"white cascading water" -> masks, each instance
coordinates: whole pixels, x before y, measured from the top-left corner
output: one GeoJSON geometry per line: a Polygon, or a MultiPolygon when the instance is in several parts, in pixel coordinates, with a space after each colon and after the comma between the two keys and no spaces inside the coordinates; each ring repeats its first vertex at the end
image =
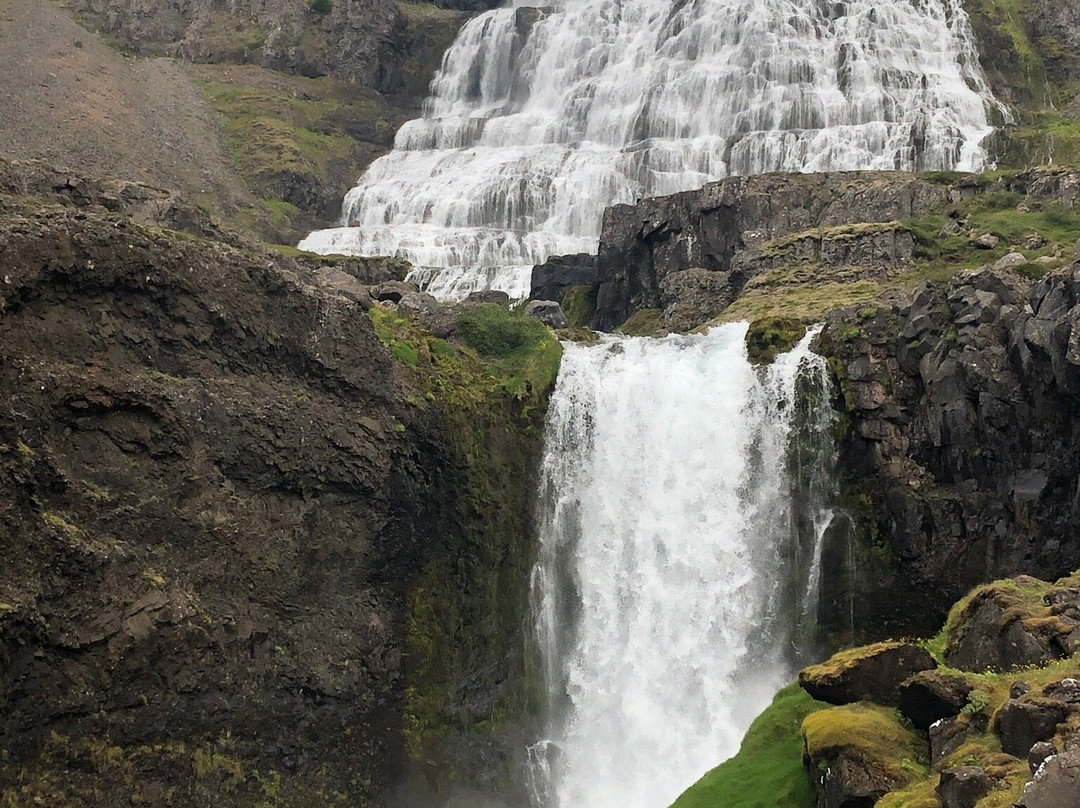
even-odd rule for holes
{"type": "Polygon", "coordinates": [[[832,419],[823,360],[807,347],[817,330],[763,371],[746,361],[744,324],[723,326],[703,335],[607,341],[596,347],[568,344],[548,414],[540,504],[540,557],[532,581],[539,647],[549,699],[548,737],[529,749],[536,803],[543,808],[664,808],[706,771],[735,752],[751,720],[791,676],[813,635],[821,541],[829,516],[832,419]]]}
{"type": "Polygon", "coordinates": [[[528,296],[530,267],[551,255],[595,251],[603,210],[610,205],[693,188],[728,175],[856,169],[980,169],[987,159],[982,143],[992,129],[989,114],[1008,115],[994,100],[981,71],[962,0],[563,0],[542,8],[517,0],[513,5],[479,15],[463,27],[433,82],[423,118],[408,122],[398,131],[393,152],[375,161],[344,201],[341,227],[312,233],[299,246],[312,252],[402,256],[417,268],[413,277],[439,298],[457,299],[478,288],[499,288],[518,298],[528,296]]]}

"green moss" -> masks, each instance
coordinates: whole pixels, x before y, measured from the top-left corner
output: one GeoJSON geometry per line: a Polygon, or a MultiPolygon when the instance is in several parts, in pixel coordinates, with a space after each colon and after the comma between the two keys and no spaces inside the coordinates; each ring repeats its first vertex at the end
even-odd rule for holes
{"type": "Polygon", "coordinates": [[[928,776],[925,744],[914,731],[904,724],[899,713],[894,709],[863,702],[835,707],[811,713],[803,720],[802,731],[808,757],[812,762],[833,760],[841,754],[858,759],[865,765],[879,771],[901,787],[928,776]]]}
{"type": "Polygon", "coordinates": [[[562,352],[559,342],[550,329],[538,320],[496,304],[480,304],[463,308],[456,318],[456,329],[462,340],[482,357],[490,361],[502,378],[503,386],[515,396],[526,396],[533,390],[547,390],[555,383],[562,352]]]}
{"type": "Polygon", "coordinates": [[[751,725],[737,754],[705,775],[678,798],[671,808],[812,808],[815,802],[810,780],[802,765],[802,741],[799,728],[807,715],[828,706],[811,698],[800,688],[793,683],[781,690],[770,705],[751,725]]]}
{"type": "Polygon", "coordinates": [[[862,660],[890,649],[900,647],[903,643],[887,641],[864,646],[847,649],[838,652],[824,662],[806,667],[800,675],[800,679],[804,677],[811,680],[830,680],[849,670],[862,660]]]}
{"type": "Polygon", "coordinates": [[[564,291],[560,303],[570,328],[588,328],[595,314],[595,308],[596,290],[594,286],[586,285],[577,285],[568,288],[564,291]]]}
{"type": "MultiPolygon", "coordinates": [[[[406,625],[404,739],[408,755],[415,761],[437,761],[440,782],[468,776],[445,761],[442,750],[447,735],[494,736],[539,709],[538,674],[523,646],[521,615],[527,611],[529,570],[533,563],[532,519],[527,506],[535,489],[534,470],[538,461],[544,404],[554,384],[562,349],[553,332],[537,320],[492,303],[463,307],[456,317],[455,344],[434,337],[395,311],[376,305],[368,312],[376,332],[421,394],[408,398],[412,407],[433,408],[443,420],[447,442],[442,467],[429,495],[438,502],[440,487],[453,486],[452,512],[441,517],[447,527],[425,548],[422,569],[410,583],[406,625]],[[462,704],[461,683],[466,680],[492,694],[489,711],[480,716],[462,704]]],[[[506,778],[514,777],[508,761],[506,778]]]]}
{"type": "Polygon", "coordinates": [[[939,776],[934,776],[916,781],[907,787],[887,794],[875,804],[875,808],[942,808],[936,793],[939,776]]]}
{"type": "Polygon", "coordinates": [[[631,336],[654,336],[657,330],[660,317],[662,313],[662,309],[640,309],[634,313],[616,329],[615,333],[631,336]]]}
{"type": "Polygon", "coordinates": [[[778,354],[791,350],[806,335],[806,327],[802,322],[793,319],[774,317],[769,317],[752,322],[748,330],[745,340],[750,361],[755,364],[767,364],[772,362],[778,354]]]}

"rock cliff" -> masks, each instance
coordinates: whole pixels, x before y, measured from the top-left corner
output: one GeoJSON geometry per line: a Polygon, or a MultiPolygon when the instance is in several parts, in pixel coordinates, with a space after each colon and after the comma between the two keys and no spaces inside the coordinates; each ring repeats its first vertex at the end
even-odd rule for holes
{"type": "Polygon", "coordinates": [[[153,210],[171,209],[174,228],[186,220],[150,189],[56,174],[43,166],[1,164],[0,177],[0,710],[0,790],[10,804],[363,805],[406,777],[420,794],[481,783],[489,793],[515,793],[506,737],[529,716],[529,680],[520,619],[532,549],[531,506],[539,420],[559,348],[543,326],[496,307],[460,317],[464,336],[512,330],[545,356],[544,371],[510,379],[511,361],[491,338],[479,349],[435,339],[392,308],[373,307],[363,284],[395,272],[386,262],[304,263],[243,243],[214,240],[211,225],[194,221],[184,233],[154,225],[153,210]]]}

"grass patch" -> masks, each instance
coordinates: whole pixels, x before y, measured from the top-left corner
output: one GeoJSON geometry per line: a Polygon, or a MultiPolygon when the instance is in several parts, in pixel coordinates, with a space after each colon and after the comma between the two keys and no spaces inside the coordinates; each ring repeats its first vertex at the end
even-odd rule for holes
{"type": "Polygon", "coordinates": [[[737,754],[706,774],[678,798],[671,808],[812,808],[815,800],[810,778],[802,766],[802,742],[800,727],[804,719],[813,712],[828,708],[826,704],[814,700],[795,683],[779,691],[771,704],[751,725],[737,754]]]}
{"type": "Polygon", "coordinates": [[[754,321],[766,319],[783,319],[796,320],[806,324],[820,321],[828,311],[837,307],[864,304],[875,301],[886,287],[873,281],[861,280],[848,283],[838,282],[804,282],[796,279],[808,274],[814,274],[815,267],[805,266],[772,270],[749,280],[738,299],[711,324],[741,321],[754,321]],[[790,277],[791,283],[782,282],[790,277]]]}
{"type": "Polygon", "coordinates": [[[483,357],[491,361],[502,377],[504,387],[515,396],[520,396],[531,390],[546,390],[553,384],[557,375],[562,349],[552,331],[537,319],[516,311],[511,311],[497,304],[481,304],[464,308],[456,318],[457,332],[465,343],[483,357]]]}

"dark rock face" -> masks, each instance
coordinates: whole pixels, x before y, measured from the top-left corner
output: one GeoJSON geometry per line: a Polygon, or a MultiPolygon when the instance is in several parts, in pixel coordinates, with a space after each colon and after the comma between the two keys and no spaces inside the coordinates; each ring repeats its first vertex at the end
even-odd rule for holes
{"type": "Polygon", "coordinates": [[[1008,605],[996,602],[991,591],[976,596],[975,601],[968,606],[963,634],[948,647],[946,657],[950,665],[964,670],[979,671],[991,670],[1002,671],[1031,666],[1040,666],[1061,656],[1044,638],[1026,628],[1024,621],[1017,616],[1007,615],[1008,605]]]}
{"type": "MultiPolygon", "coordinates": [[[[869,319],[850,309],[832,313],[818,346],[837,372],[838,406],[844,412],[847,427],[839,446],[843,499],[856,528],[831,537],[837,548],[826,547],[825,558],[855,558],[855,566],[831,571],[838,587],[825,603],[824,622],[842,629],[849,627],[849,607],[855,610],[856,632],[863,626],[877,636],[935,632],[952,602],[977,583],[1023,571],[1051,581],[1080,566],[1080,545],[1074,540],[1080,521],[1074,500],[1074,482],[1079,471],[1080,355],[1076,349],[1080,296],[1080,264],[1032,283],[1001,269],[959,273],[947,286],[925,284],[913,294],[886,293],[869,319]],[[921,609],[903,608],[899,601],[921,603],[921,609]]],[[[1008,635],[1005,645],[1026,644],[1025,637],[1008,635]]]]}
{"type": "Polygon", "coordinates": [[[995,731],[1000,737],[1003,751],[1019,758],[1026,758],[1029,752],[1036,743],[1050,740],[1054,735],[1058,726],[1066,717],[1066,708],[1062,704],[1043,699],[1044,700],[1010,700],[998,712],[994,727],[995,731]]]}
{"type": "Polygon", "coordinates": [[[506,699],[522,667],[521,618],[531,549],[530,505],[539,432],[535,419],[519,435],[510,403],[493,400],[479,421],[426,402],[412,378],[383,345],[363,309],[366,289],[345,267],[306,267],[268,251],[181,236],[67,197],[108,197],[111,187],[73,180],[31,204],[0,194],[0,633],[0,791],[30,783],[48,804],[128,804],[134,769],[143,802],[256,806],[273,780],[281,805],[307,805],[313,794],[326,794],[326,804],[368,804],[406,769],[406,716],[418,713],[407,692],[421,667],[414,643],[438,649],[440,666],[468,686],[454,693],[437,678],[422,683],[427,693],[441,694],[441,716],[477,712],[447,728],[429,759],[475,778],[502,776],[518,746],[489,731],[476,745],[461,738],[506,699]],[[461,601],[440,603],[441,613],[472,627],[445,645],[416,615],[416,581],[451,558],[461,601]],[[467,453],[480,452],[483,466],[471,466],[467,453]]]}
{"type": "Polygon", "coordinates": [[[698,325],[726,308],[740,292],[747,280],[782,258],[812,255],[825,263],[865,266],[872,273],[911,259],[911,233],[894,227],[849,228],[838,234],[830,230],[855,223],[886,223],[924,213],[948,201],[947,188],[907,175],[887,175],[887,181],[875,182],[876,174],[863,174],[795,175],[729,178],[694,191],[609,208],[605,213],[599,250],[596,328],[611,331],[638,309],[673,307],[666,327],[681,328],[698,325]],[[781,244],[765,244],[789,236],[793,239],[781,244]]]}
{"type": "Polygon", "coordinates": [[[534,266],[532,272],[529,298],[535,300],[550,300],[561,302],[565,291],[574,286],[592,286],[597,281],[597,256],[588,254],[574,254],[563,256],[551,256],[545,263],[534,266]]]}
{"type": "Polygon", "coordinates": [[[972,808],[995,787],[995,780],[981,768],[969,766],[962,766],[943,770],[936,791],[943,808],[972,808]]]}
{"type": "Polygon", "coordinates": [[[926,650],[918,646],[901,643],[883,643],[861,650],[857,657],[850,657],[851,652],[843,652],[827,662],[804,669],[799,676],[799,685],[815,699],[837,705],[866,700],[892,706],[899,706],[901,702],[900,685],[915,673],[935,669],[938,664],[926,650]]]}
{"type": "Polygon", "coordinates": [[[841,758],[830,765],[822,778],[817,790],[817,808],[871,808],[883,796],[894,787],[895,783],[881,773],[855,759],[841,758]]]}
{"type": "Polygon", "coordinates": [[[900,711],[919,729],[926,729],[939,720],[957,716],[965,705],[972,688],[964,677],[940,673],[932,670],[917,673],[901,683],[899,690],[900,711]]]}

